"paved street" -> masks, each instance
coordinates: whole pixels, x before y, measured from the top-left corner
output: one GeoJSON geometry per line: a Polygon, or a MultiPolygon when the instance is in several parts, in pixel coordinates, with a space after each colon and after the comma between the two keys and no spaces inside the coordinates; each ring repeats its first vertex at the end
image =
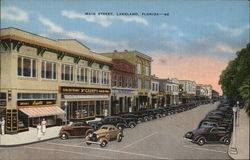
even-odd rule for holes
{"type": "Polygon", "coordinates": [[[206,113],[216,107],[218,103],[210,104],[200,106],[191,110],[159,119],[140,124],[136,128],[124,130],[124,139],[119,143],[115,141],[108,143],[107,148],[102,148],[97,145],[88,146],[84,143],[83,143],[81,138],[75,138],[66,140],[56,139],[44,142],[29,145],[7,148],[0,148],[0,159],[5,160],[16,159],[20,160],[39,159],[229,159],[227,152],[228,146],[221,144],[205,144],[204,146],[200,146],[191,143],[183,139],[183,135],[188,131],[196,127],[201,119],[206,115],[206,113]]]}

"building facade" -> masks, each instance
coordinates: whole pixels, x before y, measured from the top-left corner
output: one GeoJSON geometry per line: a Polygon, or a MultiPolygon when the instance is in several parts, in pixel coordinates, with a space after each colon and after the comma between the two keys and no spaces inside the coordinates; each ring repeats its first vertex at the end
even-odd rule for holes
{"type": "Polygon", "coordinates": [[[150,99],[150,90],[151,84],[150,80],[151,70],[151,65],[152,59],[151,57],[137,51],[129,51],[125,50],[124,52],[119,52],[115,51],[111,53],[102,53],[102,55],[115,59],[124,59],[135,66],[135,77],[134,82],[136,90],[136,92],[133,103],[134,105],[132,110],[134,111],[140,109],[138,108],[147,107],[153,107],[149,104],[151,104],[150,99]]]}
{"type": "Polygon", "coordinates": [[[119,114],[122,113],[131,112],[132,110],[133,103],[133,99],[135,95],[135,86],[134,82],[135,70],[135,66],[127,61],[123,59],[113,59],[112,61],[114,66],[112,72],[111,71],[112,79],[112,87],[111,106],[111,115],[119,114]]]}
{"type": "Polygon", "coordinates": [[[164,94],[163,102],[163,106],[167,106],[179,104],[179,83],[177,79],[173,78],[171,79],[160,79],[160,92],[163,92],[164,94]]]}
{"type": "Polygon", "coordinates": [[[158,108],[156,107],[160,106],[160,103],[163,96],[162,97],[159,91],[160,91],[160,85],[159,78],[154,75],[152,76],[151,77],[151,106],[154,108],[158,108]]]}
{"type": "Polygon", "coordinates": [[[93,118],[110,114],[110,95],[111,91],[110,74],[110,70],[113,65],[111,59],[97,54],[93,52],[88,48],[76,40],[54,40],[13,28],[1,29],[0,44],[0,76],[1,112],[5,113],[6,123],[6,131],[10,133],[15,133],[22,130],[28,129],[28,127],[36,126],[42,118],[46,119],[48,125],[57,125],[63,122],[74,121],[93,118]]]}
{"type": "Polygon", "coordinates": [[[212,99],[212,87],[211,85],[197,84],[196,90],[196,94],[197,98],[201,100],[212,99]]]}
{"type": "Polygon", "coordinates": [[[179,84],[180,84],[179,86],[180,90],[179,97],[181,102],[184,103],[188,103],[194,101],[196,98],[196,83],[195,81],[187,80],[179,80],[179,84]]]}

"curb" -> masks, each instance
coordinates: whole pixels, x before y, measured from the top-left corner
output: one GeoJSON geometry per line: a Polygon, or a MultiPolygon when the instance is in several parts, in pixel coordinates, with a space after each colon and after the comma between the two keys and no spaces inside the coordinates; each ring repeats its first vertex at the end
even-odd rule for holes
{"type": "Polygon", "coordinates": [[[20,144],[6,145],[0,145],[0,147],[7,147],[5,148],[10,147],[16,147],[26,145],[33,144],[41,142],[49,141],[50,140],[60,138],[58,137],[55,137],[51,138],[38,141],[36,141],[25,143],[20,144]]]}

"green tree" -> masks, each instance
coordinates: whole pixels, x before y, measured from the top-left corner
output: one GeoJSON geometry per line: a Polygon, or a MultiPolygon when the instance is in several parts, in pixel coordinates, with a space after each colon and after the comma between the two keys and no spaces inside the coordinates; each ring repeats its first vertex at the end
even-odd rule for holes
{"type": "Polygon", "coordinates": [[[220,76],[219,84],[222,86],[223,94],[224,94],[234,103],[237,101],[241,101],[244,106],[244,107],[250,116],[249,101],[249,96],[250,70],[250,43],[249,43],[246,48],[241,49],[241,50],[236,53],[237,57],[234,60],[230,61],[227,67],[222,73],[220,76]]]}

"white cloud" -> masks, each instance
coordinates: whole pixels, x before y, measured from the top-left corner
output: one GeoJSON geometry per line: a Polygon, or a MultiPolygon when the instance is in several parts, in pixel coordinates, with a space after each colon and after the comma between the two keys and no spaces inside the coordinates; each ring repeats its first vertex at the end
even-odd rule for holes
{"type": "Polygon", "coordinates": [[[240,28],[230,28],[223,25],[219,23],[217,23],[215,24],[218,29],[222,31],[230,33],[232,36],[238,36],[247,29],[249,29],[249,24],[244,26],[240,28]]]}
{"type": "Polygon", "coordinates": [[[173,25],[170,25],[166,23],[162,23],[160,26],[161,29],[172,30],[177,30],[177,27],[173,25]]]}
{"type": "MultiPolygon", "coordinates": [[[[128,48],[128,43],[127,41],[123,41],[117,42],[107,40],[96,37],[92,37],[87,35],[83,32],[79,32],[67,31],[65,30],[61,27],[55,24],[55,23],[48,19],[40,16],[39,19],[39,20],[41,23],[49,28],[48,31],[48,32],[53,33],[58,33],[64,36],[74,39],[85,41],[89,43],[96,44],[107,47],[118,48],[124,49],[128,48]]],[[[45,35],[47,35],[46,33],[45,35]]]]}
{"type": "Polygon", "coordinates": [[[133,22],[138,23],[145,24],[143,25],[148,25],[148,21],[145,19],[140,17],[134,16],[114,16],[96,15],[86,15],[72,11],[63,10],[61,13],[62,13],[62,15],[70,19],[77,19],[77,18],[85,20],[85,21],[99,24],[104,27],[108,27],[108,26],[112,25],[112,20],[120,20],[125,23],[133,22]]]}
{"type": "Polygon", "coordinates": [[[39,21],[44,25],[49,27],[49,31],[52,32],[59,33],[63,33],[64,31],[62,27],[58,26],[48,19],[41,16],[39,16],[39,21]]]}
{"type": "Polygon", "coordinates": [[[234,53],[233,54],[236,52],[236,49],[233,48],[227,44],[223,43],[218,43],[217,46],[216,44],[212,50],[222,52],[234,53]]]}
{"type": "Polygon", "coordinates": [[[1,19],[13,20],[16,21],[25,22],[29,21],[28,13],[18,8],[14,7],[2,7],[1,10],[1,19]]]}

